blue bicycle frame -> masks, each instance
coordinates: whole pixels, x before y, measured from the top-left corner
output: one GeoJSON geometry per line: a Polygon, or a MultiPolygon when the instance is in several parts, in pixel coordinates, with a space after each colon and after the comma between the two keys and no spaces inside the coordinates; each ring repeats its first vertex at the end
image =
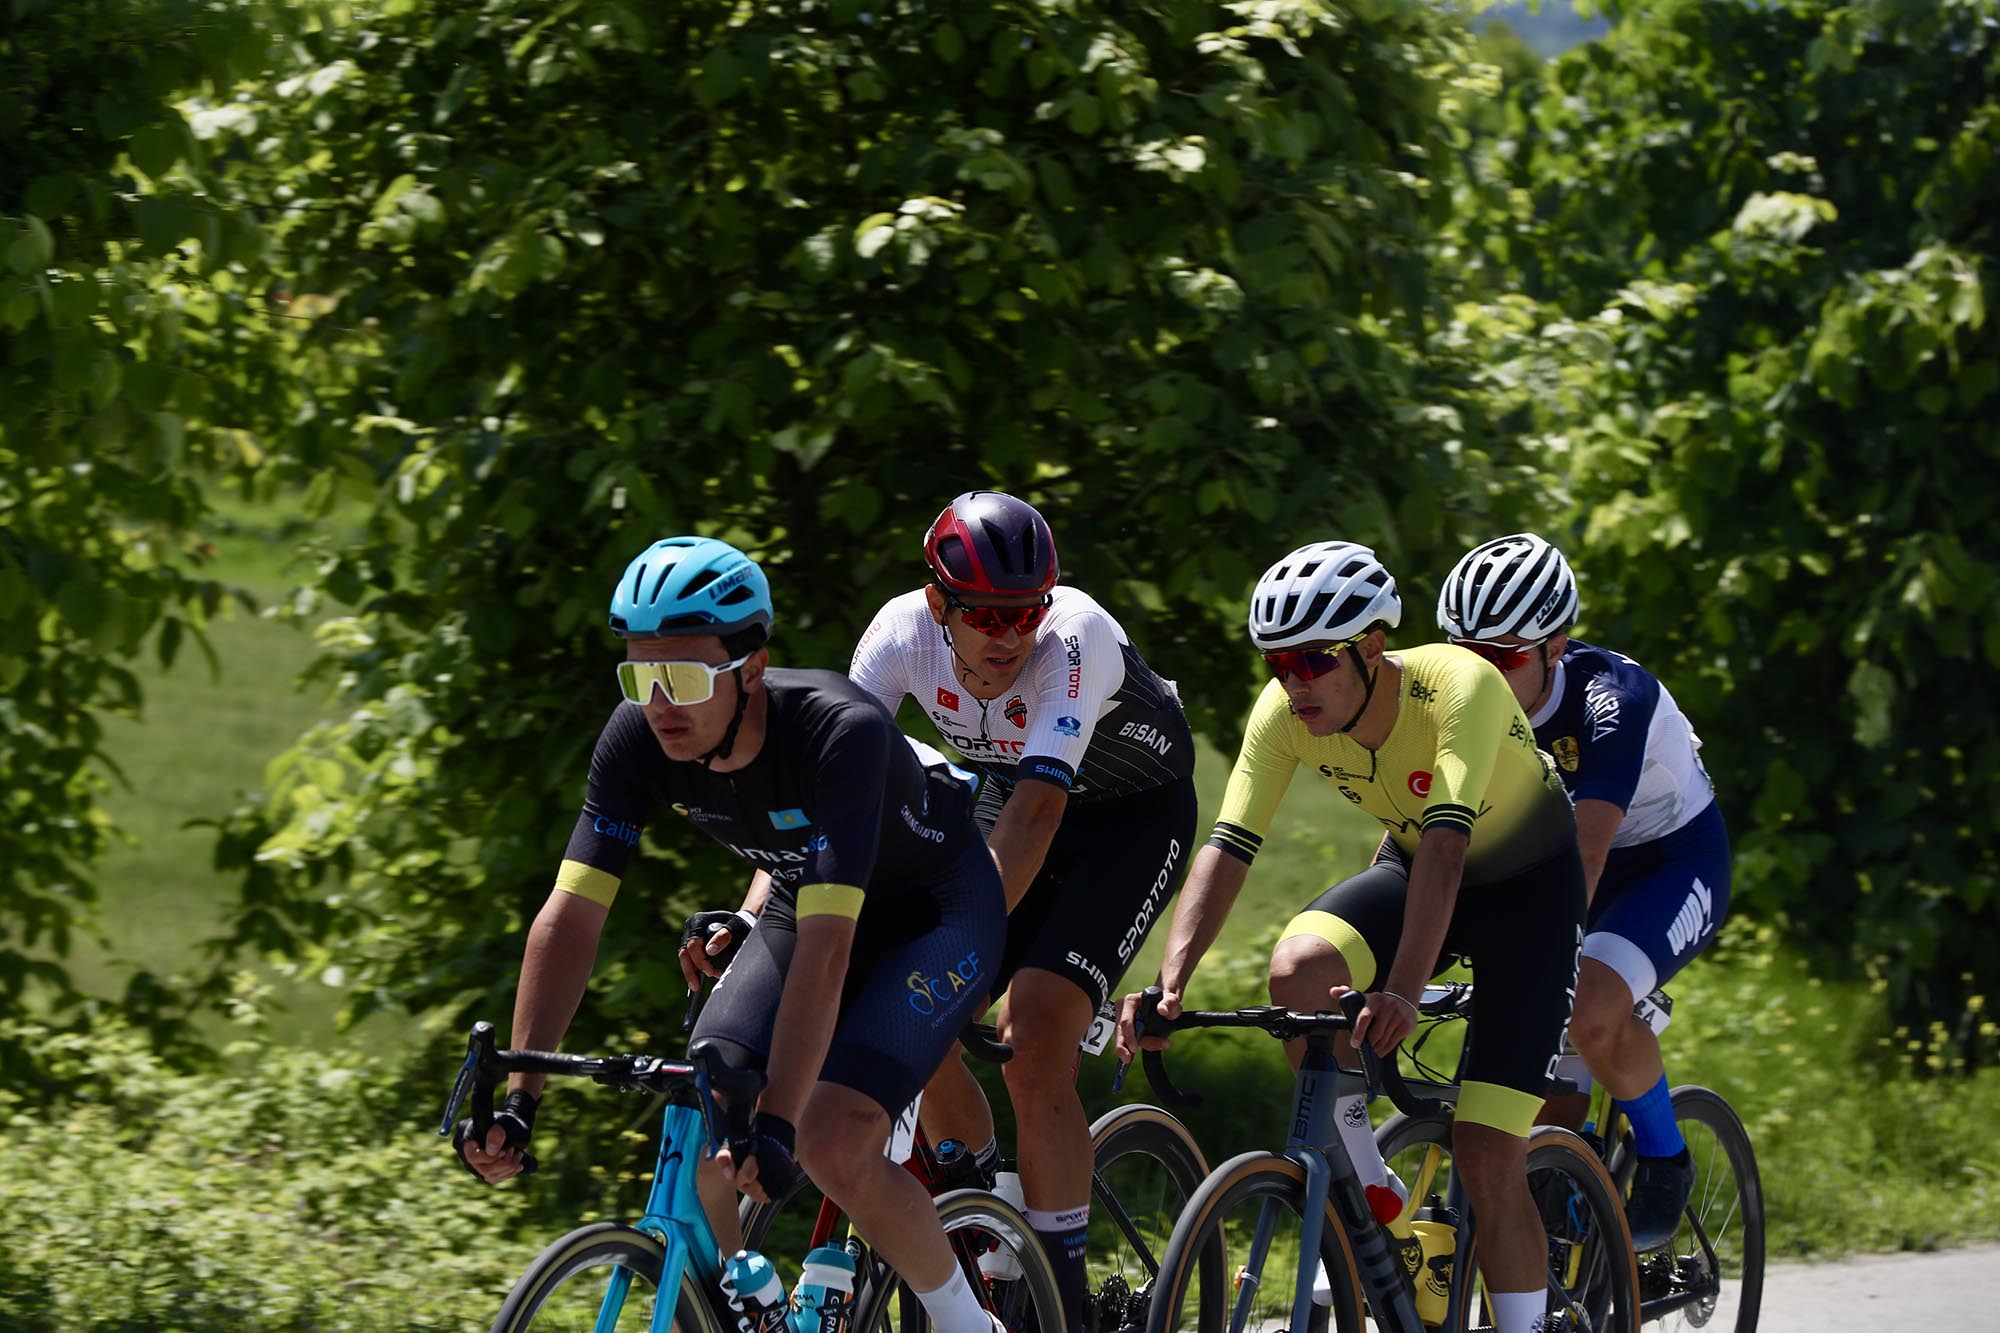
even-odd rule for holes
{"type": "MultiPolygon", "coordinates": [[[[664,1248],[651,1327],[652,1333],[670,1333],[684,1276],[690,1265],[701,1279],[719,1278],[718,1241],[702,1206],[696,1186],[696,1174],[710,1142],[703,1114],[690,1106],[670,1104],[664,1109],[658,1159],[644,1213],[633,1226],[658,1238],[664,1248]]],[[[631,1268],[620,1266],[611,1277],[595,1326],[595,1333],[614,1333],[633,1277],[631,1268]]]]}

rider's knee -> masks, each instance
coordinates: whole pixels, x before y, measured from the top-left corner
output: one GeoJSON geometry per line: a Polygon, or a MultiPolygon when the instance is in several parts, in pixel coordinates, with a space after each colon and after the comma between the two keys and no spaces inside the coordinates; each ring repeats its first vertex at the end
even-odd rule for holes
{"type": "Polygon", "coordinates": [[[1570,1041],[1586,1056],[1608,1047],[1615,1041],[1622,1028],[1632,1021],[1632,998],[1622,979],[1604,968],[1581,970],[1569,1026],[1570,1041]]]}
{"type": "Polygon", "coordinates": [[[1349,969],[1341,954],[1325,941],[1305,936],[1293,936],[1281,940],[1273,951],[1268,972],[1268,989],[1273,1002],[1290,1008],[1314,1011],[1327,1006],[1327,991],[1331,986],[1348,984],[1349,969]]]}

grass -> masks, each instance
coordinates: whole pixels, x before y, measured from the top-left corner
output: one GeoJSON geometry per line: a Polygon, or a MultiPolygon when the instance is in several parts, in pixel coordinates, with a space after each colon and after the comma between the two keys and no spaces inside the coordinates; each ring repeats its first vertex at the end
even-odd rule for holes
{"type": "MultiPolygon", "coordinates": [[[[97,869],[101,903],[98,940],[83,938],[68,964],[79,985],[98,993],[114,993],[136,969],[168,974],[198,964],[203,943],[219,932],[236,886],[212,869],[213,830],[193,826],[193,821],[218,819],[262,784],[267,762],[322,716],[323,699],[302,689],[299,678],[315,651],[307,632],[228,601],[207,630],[216,665],[187,640],[171,668],[161,668],[155,657],[140,664],[146,702],[140,718],[108,718],[105,747],[121,775],[104,801],[118,839],[97,869]]],[[[298,535],[308,527],[294,503],[257,504],[232,497],[218,497],[211,541],[216,555],[203,572],[248,593],[259,606],[270,606],[290,587],[298,535]]],[[[327,1033],[337,996],[314,983],[278,979],[273,998],[295,1016],[303,1039],[327,1033]]]]}

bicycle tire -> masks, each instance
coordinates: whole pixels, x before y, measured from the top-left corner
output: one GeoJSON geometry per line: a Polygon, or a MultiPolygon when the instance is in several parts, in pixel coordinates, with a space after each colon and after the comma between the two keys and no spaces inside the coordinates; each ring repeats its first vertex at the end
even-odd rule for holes
{"type": "MultiPolygon", "coordinates": [[[[1747,1132],[1726,1099],[1706,1086],[1682,1085],[1670,1093],[1677,1122],[1697,1167],[1697,1179],[1681,1226],[1670,1245],[1640,1257],[1642,1309],[1668,1329],[1723,1327],[1737,1333],[1754,1333],[1760,1314],[1765,1258],[1765,1220],[1761,1181],[1747,1132]],[[1712,1285],[1716,1291],[1689,1304],[1689,1294],[1712,1285]],[[1730,1276],[1732,1256],[1738,1285],[1729,1291],[1721,1283],[1730,1276]],[[1725,1323],[1713,1324],[1720,1313],[1725,1323]]],[[[1613,1156],[1612,1175],[1622,1182],[1630,1178],[1632,1149],[1628,1132],[1613,1156]]]]}
{"type": "MultiPolygon", "coordinates": [[[[1189,1282],[1201,1272],[1203,1252],[1220,1244],[1227,1272],[1227,1239],[1221,1231],[1231,1207],[1253,1199],[1275,1201],[1304,1217],[1306,1173],[1300,1164],[1280,1154],[1254,1150],[1234,1157],[1217,1167],[1197,1189],[1175,1227],[1162,1260],[1155,1296],[1148,1310],[1146,1333],[1179,1333],[1186,1327],[1179,1315],[1189,1282]]],[[[1358,1274],[1347,1233],[1330,1201],[1324,1202],[1320,1261],[1327,1269],[1331,1290],[1330,1324],[1337,1333],[1360,1333],[1363,1328],[1358,1274]]],[[[1204,1298],[1194,1326],[1198,1333],[1223,1333],[1229,1312],[1224,1308],[1211,1318],[1204,1298]]]]}
{"type": "MultiPolygon", "coordinates": [[[[1536,1126],[1528,1142],[1527,1165],[1530,1182],[1553,1175],[1567,1182],[1588,1209],[1588,1217],[1565,1219],[1585,1234],[1581,1239],[1550,1236],[1552,1264],[1559,1258],[1566,1264],[1578,1248],[1579,1273],[1573,1293],[1566,1282],[1558,1284],[1570,1298],[1570,1327],[1613,1333],[1636,1333],[1641,1317],[1636,1263],[1624,1218],[1622,1199],[1604,1162],[1577,1134],[1552,1126],[1536,1126]],[[1609,1235],[1617,1239],[1611,1246],[1590,1238],[1609,1235]],[[1580,1270],[1588,1266],[1595,1277],[1580,1270]]],[[[1449,1157],[1452,1120],[1447,1116],[1409,1117],[1397,1114],[1385,1121],[1376,1134],[1384,1159],[1394,1166],[1397,1157],[1413,1148],[1437,1143],[1449,1157]]],[[[1470,1275],[1477,1272],[1477,1225],[1468,1228],[1461,1224],[1454,1261],[1455,1273],[1470,1275]]],[[[1458,1322],[1447,1333],[1473,1333],[1488,1326],[1473,1319],[1472,1276],[1465,1276],[1458,1322]]],[[[1445,1187],[1439,1178],[1429,1192],[1441,1196],[1445,1187]]]]}
{"type": "MultiPolygon", "coordinates": [[[[1160,1107],[1131,1103],[1111,1109],[1090,1126],[1094,1169],[1090,1252],[1092,1272],[1087,1298],[1096,1314],[1096,1328],[1121,1328],[1141,1326],[1172,1227],[1210,1171],[1204,1155],[1182,1121],[1160,1107]],[[1159,1163],[1177,1195],[1171,1200],[1120,1199],[1112,1184],[1127,1173],[1117,1170],[1118,1162],[1136,1156],[1148,1157],[1159,1163]],[[1116,1258],[1107,1259],[1106,1234],[1116,1235],[1128,1246],[1136,1265],[1130,1269],[1116,1258]],[[1113,1282],[1123,1285],[1124,1293],[1114,1289],[1113,1282]]],[[[1203,1310],[1204,1322],[1220,1317],[1223,1253],[1219,1243],[1201,1254],[1203,1302],[1214,1296],[1215,1311],[1203,1310]]]]}
{"type": "MultiPolygon", "coordinates": [[[[656,1290],[666,1250],[657,1236],[619,1223],[605,1222],[580,1227],[552,1243],[531,1263],[509,1292],[491,1328],[497,1333],[576,1333],[594,1327],[603,1291],[567,1293],[579,1297],[573,1309],[560,1301],[553,1307],[550,1300],[563,1296],[562,1287],[578,1276],[602,1268],[607,1283],[617,1267],[630,1270],[635,1290],[642,1281],[648,1291],[656,1290]]],[[[724,1325],[691,1271],[683,1273],[672,1327],[679,1333],[724,1333],[724,1325]]],[[[638,1331],[647,1327],[648,1318],[629,1297],[619,1326],[638,1331]]]]}
{"type": "MultiPolygon", "coordinates": [[[[935,1196],[938,1219],[966,1275],[989,1309],[995,1305],[1011,1333],[1037,1333],[1066,1327],[1056,1276],[1026,1217],[1012,1205],[987,1190],[958,1189],[935,1196]],[[976,1254],[986,1252],[994,1239],[1008,1249],[1021,1275],[1003,1283],[986,1279],[977,1268],[976,1254]]],[[[876,1274],[857,1294],[854,1333],[882,1333],[885,1329],[928,1330],[930,1325],[912,1289],[887,1267],[877,1267],[876,1274]]]]}

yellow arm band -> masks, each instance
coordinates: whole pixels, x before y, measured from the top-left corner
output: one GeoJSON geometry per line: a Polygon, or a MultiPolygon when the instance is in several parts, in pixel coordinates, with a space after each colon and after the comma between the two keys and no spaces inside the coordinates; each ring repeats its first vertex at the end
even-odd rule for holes
{"type": "Polygon", "coordinates": [[[613,901],[621,883],[620,878],[600,869],[572,860],[566,859],[561,862],[555,885],[557,889],[574,894],[608,908],[613,901]]]}
{"type": "Polygon", "coordinates": [[[796,915],[799,920],[818,915],[836,915],[852,920],[857,919],[864,899],[864,891],[858,887],[827,883],[804,886],[798,891],[796,901],[796,915]]]}

